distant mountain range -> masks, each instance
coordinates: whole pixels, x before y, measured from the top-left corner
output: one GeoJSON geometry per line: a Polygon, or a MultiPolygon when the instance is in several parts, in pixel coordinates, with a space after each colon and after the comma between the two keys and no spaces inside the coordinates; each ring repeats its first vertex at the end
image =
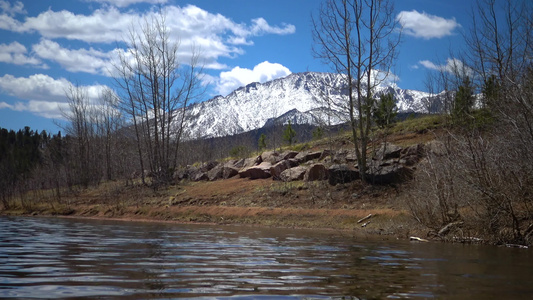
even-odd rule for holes
{"type": "MultiPolygon", "coordinates": [[[[329,125],[341,124],[348,121],[346,88],[341,75],[332,73],[305,72],[292,74],[282,78],[263,83],[252,83],[238,89],[226,96],[217,96],[204,102],[195,104],[188,108],[186,124],[189,138],[195,139],[200,138],[218,137],[237,134],[277,124],[286,124],[290,120],[292,124],[329,125]]],[[[400,112],[424,112],[424,102],[430,94],[421,91],[402,89],[394,84],[383,84],[376,86],[376,94],[392,92],[400,112]]]]}

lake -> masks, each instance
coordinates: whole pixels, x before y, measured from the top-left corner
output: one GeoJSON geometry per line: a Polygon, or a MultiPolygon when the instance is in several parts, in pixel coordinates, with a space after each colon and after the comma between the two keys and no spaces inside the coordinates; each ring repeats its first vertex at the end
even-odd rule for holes
{"type": "Polygon", "coordinates": [[[436,243],[420,243],[375,237],[354,237],[348,232],[259,228],[242,226],[191,225],[30,217],[0,217],[0,298],[65,298],[88,297],[120,298],[277,299],[342,299],[407,298],[456,298],[485,299],[489,298],[528,299],[533,298],[533,255],[531,250],[486,246],[436,243]]]}

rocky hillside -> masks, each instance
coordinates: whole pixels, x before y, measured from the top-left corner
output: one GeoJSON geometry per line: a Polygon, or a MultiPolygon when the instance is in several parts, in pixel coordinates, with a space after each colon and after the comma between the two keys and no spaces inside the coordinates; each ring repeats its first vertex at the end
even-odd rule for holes
{"type": "MultiPolygon", "coordinates": [[[[356,157],[353,149],[339,149],[334,151],[326,149],[315,151],[295,151],[287,150],[283,152],[267,151],[258,156],[245,159],[233,160],[223,163],[214,161],[200,166],[189,166],[180,170],[175,174],[176,180],[187,179],[193,181],[212,181],[236,177],[254,179],[263,179],[270,178],[284,182],[297,181],[316,181],[327,180],[332,185],[351,182],[360,179],[359,171],[355,165],[356,157]]],[[[433,141],[425,144],[417,144],[406,147],[402,147],[389,143],[384,143],[374,151],[374,155],[368,165],[367,180],[375,184],[384,184],[399,183],[408,180],[412,177],[414,168],[427,151],[434,152],[440,147],[433,141]]]]}
{"type": "MultiPolygon", "coordinates": [[[[345,87],[340,75],[331,73],[304,72],[292,74],[286,77],[263,83],[252,83],[236,90],[227,96],[218,96],[204,102],[193,105],[189,108],[187,120],[190,138],[192,139],[232,135],[256,129],[275,124],[286,124],[290,119],[293,124],[334,125],[346,122],[348,118],[344,103],[346,102],[345,87]],[[325,97],[331,100],[328,104],[324,101],[325,97]]],[[[418,91],[401,89],[397,85],[383,83],[377,87],[377,93],[390,92],[394,94],[400,112],[424,112],[423,103],[428,94],[418,91]]]]}

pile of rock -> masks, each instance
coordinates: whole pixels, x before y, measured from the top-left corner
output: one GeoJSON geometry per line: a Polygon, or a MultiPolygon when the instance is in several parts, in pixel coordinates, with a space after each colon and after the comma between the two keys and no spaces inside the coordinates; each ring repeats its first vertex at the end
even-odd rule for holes
{"type": "MultiPolygon", "coordinates": [[[[360,172],[355,163],[356,159],[354,151],[345,150],[335,151],[325,150],[316,152],[304,151],[300,152],[292,151],[279,152],[273,151],[265,152],[256,157],[229,161],[225,163],[210,162],[196,167],[192,166],[179,170],[175,174],[176,180],[187,179],[194,181],[225,179],[236,176],[252,179],[262,179],[271,177],[275,180],[290,181],[303,180],[307,181],[326,180],[333,185],[345,183],[360,179],[360,172]]],[[[371,183],[386,184],[404,181],[412,177],[414,165],[419,161],[424,154],[424,146],[420,144],[404,148],[388,143],[380,145],[368,163],[366,177],[371,183]]]]}

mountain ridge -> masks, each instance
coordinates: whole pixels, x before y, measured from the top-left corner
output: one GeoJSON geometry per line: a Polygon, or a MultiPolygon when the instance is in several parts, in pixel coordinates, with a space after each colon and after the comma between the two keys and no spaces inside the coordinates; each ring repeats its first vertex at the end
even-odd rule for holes
{"type": "MultiPolygon", "coordinates": [[[[290,119],[293,124],[328,125],[335,125],[343,123],[349,119],[345,105],[347,98],[341,74],[314,72],[293,73],[285,77],[272,80],[264,83],[254,82],[235,90],[226,96],[217,95],[209,100],[191,105],[186,112],[186,127],[188,131],[188,138],[194,139],[227,136],[278,124],[286,124],[290,119]],[[324,101],[327,97],[331,101],[324,101]]],[[[399,112],[424,112],[423,100],[430,95],[424,92],[399,88],[396,84],[382,84],[376,86],[376,94],[392,92],[396,100],[399,112]]]]}

